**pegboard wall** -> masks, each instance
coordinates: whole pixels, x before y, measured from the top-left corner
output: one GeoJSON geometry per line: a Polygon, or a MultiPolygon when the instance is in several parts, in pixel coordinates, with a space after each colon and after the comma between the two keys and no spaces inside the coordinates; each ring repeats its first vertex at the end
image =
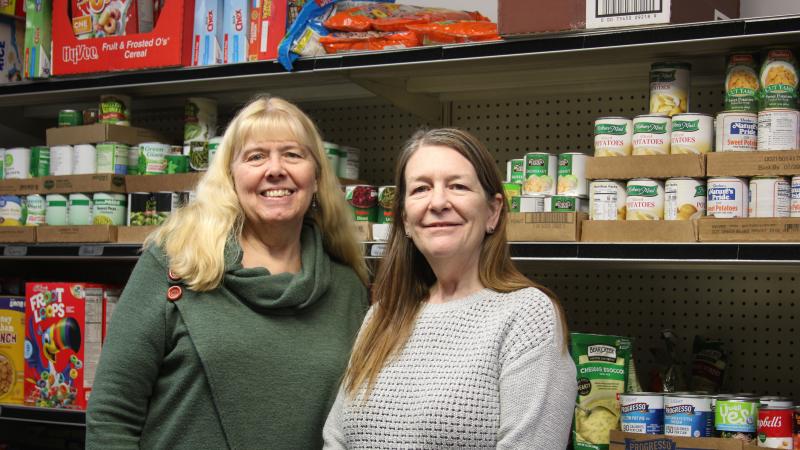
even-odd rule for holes
{"type": "Polygon", "coordinates": [[[641,270],[633,266],[605,269],[595,262],[556,268],[549,264],[526,262],[519,267],[532,279],[553,290],[564,308],[571,331],[629,336],[634,338],[634,354],[640,379],[644,388],[651,372],[657,365],[650,349],[664,346],[660,336],[660,330],[671,329],[679,339],[680,358],[686,365],[691,362],[692,342],[696,335],[723,340],[730,356],[724,391],[788,396],[800,400],[800,386],[796,378],[800,364],[800,270],[774,272],[766,268],[758,270],[743,267],[641,270]]]}

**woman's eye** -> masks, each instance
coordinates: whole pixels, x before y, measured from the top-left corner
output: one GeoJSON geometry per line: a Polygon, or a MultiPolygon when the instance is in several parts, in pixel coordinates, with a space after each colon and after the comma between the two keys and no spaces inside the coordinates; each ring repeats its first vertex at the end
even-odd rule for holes
{"type": "Polygon", "coordinates": [[[294,151],[289,151],[284,154],[289,158],[303,158],[303,156],[301,153],[294,151]]]}
{"type": "Polygon", "coordinates": [[[451,188],[457,190],[466,190],[469,188],[465,185],[461,184],[455,184],[451,185],[451,188]]]}
{"type": "Polygon", "coordinates": [[[427,190],[429,188],[426,186],[416,186],[418,187],[413,187],[411,191],[411,194],[415,194],[423,192],[427,190]]]}
{"type": "Polygon", "coordinates": [[[256,161],[260,160],[264,158],[264,155],[260,153],[252,153],[246,157],[246,161],[256,161]]]}

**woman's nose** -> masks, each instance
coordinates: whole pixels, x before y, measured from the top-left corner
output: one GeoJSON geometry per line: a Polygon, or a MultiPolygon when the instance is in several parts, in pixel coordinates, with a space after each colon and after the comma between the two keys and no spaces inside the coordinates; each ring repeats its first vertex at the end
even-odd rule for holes
{"type": "Polygon", "coordinates": [[[438,211],[441,210],[446,209],[450,204],[446,189],[443,187],[434,187],[431,197],[430,204],[430,209],[438,211]]]}

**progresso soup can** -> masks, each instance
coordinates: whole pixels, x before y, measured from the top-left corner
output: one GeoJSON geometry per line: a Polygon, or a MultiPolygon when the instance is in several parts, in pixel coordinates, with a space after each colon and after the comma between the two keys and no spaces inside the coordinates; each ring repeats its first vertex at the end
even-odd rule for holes
{"type": "Polygon", "coordinates": [[[664,401],[664,434],[668,436],[699,437],[713,437],[714,418],[711,408],[711,397],[704,395],[685,393],[665,394],[664,401]]]}
{"type": "Polygon", "coordinates": [[[619,394],[620,401],[621,417],[620,415],[621,429],[624,432],[642,434],[664,434],[664,397],[662,393],[640,392],[635,393],[619,394]]]}

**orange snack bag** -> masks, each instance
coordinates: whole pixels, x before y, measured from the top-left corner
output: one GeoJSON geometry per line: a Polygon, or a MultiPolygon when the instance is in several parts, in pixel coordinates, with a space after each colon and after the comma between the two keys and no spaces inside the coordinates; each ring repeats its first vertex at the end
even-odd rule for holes
{"type": "Polygon", "coordinates": [[[417,33],[423,45],[428,45],[500,40],[497,27],[497,24],[491,22],[477,21],[468,21],[456,22],[448,21],[443,22],[409,25],[409,30],[417,33]]]}

